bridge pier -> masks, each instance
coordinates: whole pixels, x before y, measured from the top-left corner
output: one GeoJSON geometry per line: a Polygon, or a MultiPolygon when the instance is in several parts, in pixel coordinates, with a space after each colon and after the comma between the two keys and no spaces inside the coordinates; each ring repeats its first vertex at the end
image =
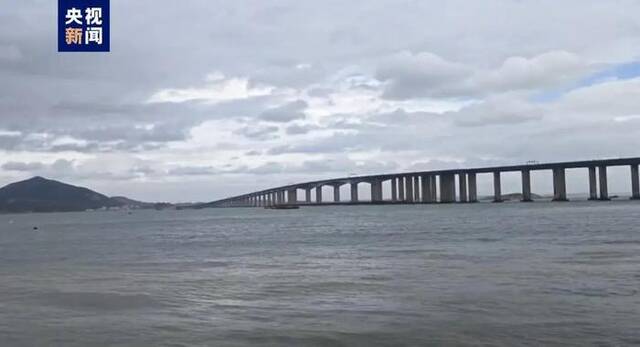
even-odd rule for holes
{"type": "Polygon", "coordinates": [[[340,203],[340,185],[335,185],[333,186],[334,194],[334,202],[338,203],[339,201],[340,203]]]}
{"type": "Polygon", "coordinates": [[[411,176],[406,176],[405,179],[405,184],[406,190],[405,195],[407,203],[408,202],[412,202],[414,201],[413,196],[413,180],[411,176]]]}
{"type": "Polygon", "coordinates": [[[455,174],[440,174],[440,203],[450,203],[455,202],[456,189],[455,188],[455,174]]]}
{"type": "Polygon", "coordinates": [[[566,176],[564,168],[553,168],[553,180],[554,196],[552,201],[568,201],[567,197],[566,188],[566,176]]]}
{"type": "Polygon", "coordinates": [[[431,203],[431,193],[430,176],[424,174],[421,178],[421,186],[422,190],[421,194],[422,196],[422,200],[420,200],[424,203],[431,203]]]}
{"type": "Polygon", "coordinates": [[[459,192],[459,200],[461,203],[465,203],[468,201],[467,188],[467,174],[465,173],[460,173],[458,174],[459,192]]]}
{"type": "Polygon", "coordinates": [[[608,194],[607,170],[607,166],[600,166],[599,169],[599,181],[600,195],[599,200],[601,200],[605,201],[610,200],[608,194]]]}
{"type": "Polygon", "coordinates": [[[631,199],[634,200],[639,200],[640,198],[640,186],[639,173],[639,169],[637,164],[634,164],[630,166],[631,172],[631,180],[632,194],[631,199]]]}
{"type": "Polygon", "coordinates": [[[531,183],[530,170],[522,170],[521,172],[522,186],[522,197],[521,201],[524,202],[532,202],[531,187],[531,183]]]}
{"type": "Polygon", "coordinates": [[[316,203],[320,204],[321,202],[322,204],[322,185],[320,185],[315,187],[316,199],[316,203]]]}
{"type": "Polygon", "coordinates": [[[358,202],[358,182],[351,182],[350,184],[351,202],[353,203],[358,202]]]}
{"type": "Polygon", "coordinates": [[[438,188],[437,175],[431,175],[430,183],[431,185],[432,202],[436,203],[437,201],[438,203],[438,188]]]}
{"type": "Polygon", "coordinates": [[[311,203],[311,192],[312,188],[308,187],[306,188],[305,189],[305,202],[308,203],[306,204],[311,203]]]}
{"type": "Polygon", "coordinates": [[[472,173],[474,172],[468,174],[468,196],[469,202],[474,203],[478,202],[477,195],[477,180],[476,173],[472,173]]]}
{"type": "Polygon", "coordinates": [[[414,175],[416,176],[413,176],[413,201],[416,202],[420,202],[420,178],[418,175],[414,175]]]}
{"type": "Polygon", "coordinates": [[[287,198],[287,203],[290,204],[297,204],[297,188],[293,188],[289,190],[288,189],[287,198]]]}
{"type": "Polygon", "coordinates": [[[501,172],[499,171],[494,171],[493,173],[494,189],[494,197],[493,202],[499,203],[505,201],[502,199],[501,188],[501,172]]]}
{"type": "Polygon", "coordinates": [[[400,176],[399,178],[398,176],[398,185],[399,201],[404,202],[405,200],[405,190],[404,177],[400,176]]]}
{"type": "Polygon", "coordinates": [[[597,182],[596,167],[592,166],[588,167],[589,173],[589,200],[597,200],[598,196],[597,187],[597,182]]]}
{"type": "Polygon", "coordinates": [[[391,184],[391,199],[394,203],[395,202],[398,200],[397,189],[398,180],[395,176],[394,178],[392,178],[390,182],[391,184]]]}
{"type": "Polygon", "coordinates": [[[371,183],[371,201],[374,202],[382,202],[383,200],[382,185],[382,181],[380,180],[376,180],[372,182],[371,183]]]}

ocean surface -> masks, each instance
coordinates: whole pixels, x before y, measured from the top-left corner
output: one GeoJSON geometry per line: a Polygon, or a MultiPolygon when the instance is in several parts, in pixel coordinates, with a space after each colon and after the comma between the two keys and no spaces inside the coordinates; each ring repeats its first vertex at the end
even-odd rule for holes
{"type": "Polygon", "coordinates": [[[448,205],[314,207],[296,210],[214,209],[194,211],[151,211],[0,215],[0,346],[482,346],[534,346],[545,345],[598,346],[640,346],[640,203],[628,201],[605,202],[523,203],[448,205]]]}

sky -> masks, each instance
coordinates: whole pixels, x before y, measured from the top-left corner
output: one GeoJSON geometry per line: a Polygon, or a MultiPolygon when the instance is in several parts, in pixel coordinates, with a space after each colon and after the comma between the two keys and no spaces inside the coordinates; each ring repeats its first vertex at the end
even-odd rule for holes
{"type": "MultiPolygon", "coordinates": [[[[404,0],[303,1],[111,0],[111,53],[57,53],[56,0],[0,0],[0,185],[39,175],[95,189],[109,195],[123,195],[147,201],[206,201],[285,184],[352,175],[538,162],[640,156],[640,1],[404,0]]],[[[628,168],[611,169],[610,191],[628,191],[628,168]]],[[[569,192],[586,192],[586,172],[570,170],[569,192]]],[[[534,191],[550,191],[550,175],[533,180],[534,191]]],[[[519,191],[518,178],[508,174],[502,191],[519,191]]],[[[489,176],[479,179],[480,191],[491,192],[489,176]]]]}

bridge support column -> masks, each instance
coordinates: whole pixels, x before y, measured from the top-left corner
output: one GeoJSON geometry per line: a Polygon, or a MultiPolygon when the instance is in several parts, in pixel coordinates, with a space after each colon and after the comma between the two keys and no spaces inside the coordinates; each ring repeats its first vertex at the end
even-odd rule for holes
{"type": "Polygon", "coordinates": [[[438,176],[436,175],[431,175],[430,179],[431,191],[431,199],[433,203],[437,203],[438,201],[438,184],[437,179],[438,181],[438,176]]]}
{"type": "Polygon", "coordinates": [[[474,203],[478,201],[477,196],[477,182],[476,173],[469,173],[468,176],[468,194],[469,202],[474,203]]]}
{"type": "Polygon", "coordinates": [[[335,185],[333,186],[334,194],[334,202],[340,202],[340,185],[335,185]]]}
{"type": "Polygon", "coordinates": [[[405,181],[404,177],[400,176],[402,177],[398,177],[398,185],[399,201],[405,202],[405,185],[404,181],[405,181]]]}
{"type": "Polygon", "coordinates": [[[455,174],[441,174],[440,177],[440,203],[450,203],[455,202],[456,189],[455,188],[455,174]]]}
{"type": "Polygon", "coordinates": [[[305,188],[305,202],[307,203],[311,203],[311,192],[312,188],[305,188]]]}
{"type": "Polygon", "coordinates": [[[588,168],[589,172],[589,200],[597,200],[597,184],[596,167],[590,167],[588,168]]]}
{"type": "Polygon", "coordinates": [[[391,200],[394,202],[398,201],[397,190],[398,179],[394,177],[390,180],[391,186],[391,200]]]}
{"type": "Polygon", "coordinates": [[[430,179],[432,199],[433,202],[436,203],[438,202],[438,184],[437,180],[438,180],[437,175],[432,175],[430,179]]]}
{"type": "Polygon", "coordinates": [[[632,200],[636,200],[640,199],[640,190],[639,169],[637,164],[634,164],[630,166],[631,172],[631,180],[632,194],[631,198],[632,200]]]}
{"type": "Polygon", "coordinates": [[[609,200],[608,191],[607,171],[607,167],[605,166],[600,166],[599,169],[599,176],[600,200],[605,200],[603,201],[609,200]]]}
{"type": "Polygon", "coordinates": [[[416,175],[417,176],[413,176],[413,189],[414,187],[413,194],[413,198],[414,202],[419,202],[421,201],[420,196],[420,177],[416,175]]]}
{"type": "Polygon", "coordinates": [[[468,201],[467,188],[467,174],[465,173],[460,173],[458,174],[459,186],[459,200],[461,203],[465,203],[468,201]]]}
{"type": "Polygon", "coordinates": [[[521,201],[524,202],[530,202],[534,200],[532,200],[531,189],[531,174],[530,170],[522,170],[521,174],[522,184],[522,197],[521,201]]]}
{"type": "Polygon", "coordinates": [[[297,204],[297,188],[293,188],[293,189],[288,190],[287,197],[287,203],[290,204],[297,204]]]}
{"type": "Polygon", "coordinates": [[[493,202],[503,202],[501,191],[501,172],[499,171],[495,171],[494,173],[493,171],[494,191],[494,198],[493,202]]]}
{"type": "Polygon", "coordinates": [[[358,202],[358,182],[351,182],[350,186],[351,200],[352,203],[358,202]]]}
{"type": "Polygon", "coordinates": [[[382,181],[378,180],[371,182],[371,201],[374,202],[381,202],[383,201],[382,190],[382,181]]]}
{"type": "Polygon", "coordinates": [[[567,197],[566,188],[566,177],[564,168],[554,168],[553,171],[553,176],[554,196],[553,201],[568,201],[567,197]]]}
{"type": "Polygon", "coordinates": [[[431,193],[430,176],[425,175],[421,177],[421,186],[422,190],[421,195],[421,201],[424,203],[428,203],[432,202],[431,199],[431,193]]]}
{"type": "Polygon", "coordinates": [[[278,204],[284,204],[286,203],[286,199],[285,192],[284,190],[278,192],[278,204]]]}
{"type": "Polygon", "coordinates": [[[318,186],[315,188],[316,198],[316,203],[322,203],[322,186],[318,186]]]}
{"type": "Polygon", "coordinates": [[[405,191],[406,197],[406,201],[408,202],[412,202],[414,201],[413,196],[413,180],[411,176],[407,176],[405,179],[406,189],[406,193],[405,191]]]}

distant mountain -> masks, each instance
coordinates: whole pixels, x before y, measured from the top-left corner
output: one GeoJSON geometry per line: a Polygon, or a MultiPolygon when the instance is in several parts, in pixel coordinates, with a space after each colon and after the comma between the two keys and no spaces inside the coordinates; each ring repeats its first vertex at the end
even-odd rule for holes
{"type": "Polygon", "coordinates": [[[0,212],[60,212],[92,210],[105,208],[154,209],[162,209],[172,207],[169,203],[146,203],[122,197],[109,197],[86,188],[71,185],[41,177],[34,177],[30,179],[10,184],[0,189],[0,212]]]}
{"type": "Polygon", "coordinates": [[[0,211],[9,212],[52,212],[75,211],[83,211],[89,209],[97,209],[105,207],[116,207],[120,205],[117,202],[104,195],[85,188],[74,186],[60,182],[39,177],[34,177],[30,179],[10,184],[0,189],[0,211]]]}

